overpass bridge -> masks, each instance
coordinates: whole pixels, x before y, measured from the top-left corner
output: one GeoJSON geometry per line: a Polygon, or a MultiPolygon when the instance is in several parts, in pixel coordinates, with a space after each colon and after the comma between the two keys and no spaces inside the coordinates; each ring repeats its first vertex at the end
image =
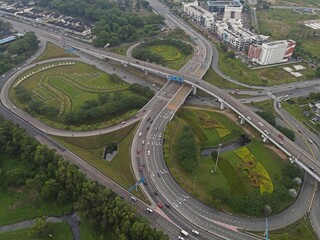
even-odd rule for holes
{"type": "MultiPolygon", "coordinates": [[[[88,50],[77,48],[81,51],[95,57],[105,60],[112,60],[121,63],[124,67],[131,66],[145,71],[145,74],[151,73],[166,78],[169,76],[179,76],[183,78],[185,83],[189,84],[192,86],[200,89],[212,96],[217,97],[221,105],[221,110],[226,106],[233,110],[242,119],[242,123],[247,122],[258,131],[262,134],[263,137],[274,144],[284,152],[289,158],[291,162],[295,162],[317,180],[320,182],[320,162],[318,161],[312,156],[287,138],[280,132],[259,116],[253,111],[233,97],[227,94],[218,88],[204,81],[198,76],[194,74],[187,74],[155,64],[138,60],[113,53],[106,53],[102,54],[92,49],[88,50]]],[[[209,65],[211,63],[203,63],[209,65]]],[[[184,93],[187,94],[188,90],[184,93]]]]}

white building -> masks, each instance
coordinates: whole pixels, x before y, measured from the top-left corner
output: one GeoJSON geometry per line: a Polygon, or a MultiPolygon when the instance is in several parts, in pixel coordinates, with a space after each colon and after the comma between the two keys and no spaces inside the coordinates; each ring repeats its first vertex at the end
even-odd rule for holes
{"type": "Polygon", "coordinates": [[[244,28],[243,27],[241,20],[231,19],[227,20],[221,21],[215,22],[213,27],[213,31],[222,41],[227,43],[237,50],[244,50],[248,49],[250,45],[254,43],[261,44],[267,41],[269,37],[268,36],[260,35],[255,34],[244,28]]]}
{"type": "Polygon", "coordinates": [[[242,12],[243,6],[238,2],[231,2],[230,4],[226,5],[224,11],[223,20],[234,19],[240,20],[242,16],[242,12]]]}
{"type": "Polygon", "coordinates": [[[279,40],[281,41],[276,41],[265,43],[261,45],[254,44],[250,46],[248,53],[249,60],[250,58],[252,62],[255,62],[261,65],[277,64],[278,63],[287,62],[291,57],[294,51],[295,45],[296,45],[295,41],[291,40],[279,40]]]}
{"type": "Polygon", "coordinates": [[[206,27],[206,28],[210,28],[212,27],[214,22],[215,14],[210,12],[203,8],[199,6],[198,2],[196,1],[188,3],[182,1],[183,11],[184,12],[193,19],[200,24],[206,27]]]}

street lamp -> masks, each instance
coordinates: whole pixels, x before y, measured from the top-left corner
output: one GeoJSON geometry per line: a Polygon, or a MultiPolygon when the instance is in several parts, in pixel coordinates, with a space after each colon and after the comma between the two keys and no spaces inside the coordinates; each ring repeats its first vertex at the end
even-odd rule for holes
{"type": "Polygon", "coordinates": [[[218,163],[219,158],[220,150],[222,144],[219,144],[217,156],[215,167],[214,171],[216,171],[218,163]]]}

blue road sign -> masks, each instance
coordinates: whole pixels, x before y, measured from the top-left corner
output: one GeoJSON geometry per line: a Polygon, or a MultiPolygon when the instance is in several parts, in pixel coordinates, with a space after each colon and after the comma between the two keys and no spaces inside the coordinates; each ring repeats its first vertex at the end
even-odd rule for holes
{"type": "Polygon", "coordinates": [[[142,178],[137,182],[134,184],[136,185],[134,185],[128,189],[128,192],[132,191],[134,189],[140,184],[144,182],[145,182],[145,178],[144,177],[140,177],[142,178]]]}
{"type": "Polygon", "coordinates": [[[183,77],[174,76],[170,75],[168,75],[168,80],[171,81],[177,81],[175,82],[183,83],[183,77]]]}

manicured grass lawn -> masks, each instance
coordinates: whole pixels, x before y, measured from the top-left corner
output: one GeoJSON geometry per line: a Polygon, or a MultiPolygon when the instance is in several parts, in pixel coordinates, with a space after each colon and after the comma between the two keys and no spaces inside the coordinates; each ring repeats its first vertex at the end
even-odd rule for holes
{"type": "Polygon", "coordinates": [[[249,105],[260,109],[260,111],[265,111],[272,112],[275,116],[277,115],[273,107],[273,100],[269,99],[271,100],[267,100],[258,102],[254,102],[247,104],[249,105]]]}
{"type": "Polygon", "coordinates": [[[59,216],[71,213],[72,209],[71,204],[67,204],[63,206],[59,204],[54,202],[50,203],[44,202],[25,191],[21,191],[20,189],[12,189],[6,192],[1,191],[0,206],[0,224],[1,226],[22,221],[44,216],[59,216]]]}
{"type": "MultiPolygon", "coordinates": [[[[170,154],[165,154],[167,164],[175,180],[186,190],[202,201],[209,205],[212,203],[211,192],[214,188],[219,188],[232,194],[244,195],[253,191],[260,195],[259,188],[252,187],[245,176],[238,171],[237,165],[243,161],[234,153],[234,150],[220,153],[219,161],[217,170],[212,173],[211,172],[215,167],[215,163],[216,159],[212,159],[212,157],[200,157],[200,147],[207,146],[205,147],[216,146],[220,143],[223,143],[235,140],[244,132],[241,128],[225,115],[214,112],[207,111],[216,121],[218,121],[232,133],[222,138],[217,134],[216,130],[203,129],[203,125],[200,125],[195,114],[194,109],[187,108],[183,108],[173,120],[169,124],[166,130],[165,137],[165,153],[168,149],[170,154]],[[188,125],[190,126],[197,140],[197,164],[195,168],[192,172],[187,172],[182,169],[176,159],[177,143],[181,136],[183,127],[188,125]]],[[[263,143],[257,134],[257,137],[250,136],[253,141],[246,146],[259,163],[264,167],[269,174],[274,186],[278,186],[280,183],[279,175],[281,175],[282,169],[288,164],[287,160],[282,159],[266,145],[263,143]]],[[[289,203],[282,203],[284,208],[289,203]]],[[[228,209],[228,206],[224,206],[224,209],[228,209]]]]}
{"type": "MultiPolygon", "coordinates": [[[[91,228],[90,229],[89,223],[84,219],[85,220],[81,220],[80,227],[80,233],[81,239],[88,240],[100,240],[100,234],[96,232],[91,228]]],[[[105,234],[105,239],[117,239],[117,236],[110,231],[107,231],[107,234],[105,234]]]]}
{"type": "Polygon", "coordinates": [[[121,46],[113,48],[109,48],[110,51],[118,54],[123,55],[125,56],[127,51],[129,47],[133,45],[132,43],[128,44],[122,45],[121,46]]]}
{"type": "Polygon", "coordinates": [[[220,138],[218,133],[216,129],[205,129],[200,125],[198,123],[198,119],[194,109],[190,108],[185,108],[181,111],[179,111],[178,116],[183,118],[190,126],[200,142],[199,143],[200,147],[215,146],[220,143],[224,143],[234,139],[241,135],[243,131],[240,127],[234,124],[230,119],[223,115],[216,112],[208,111],[204,111],[207,113],[231,132],[230,134],[222,138],[220,138]]]}
{"type": "Polygon", "coordinates": [[[204,80],[218,87],[228,89],[248,89],[244,87],[230,82],[222,78],[217,74],[215,72],[212,68],[209,68],[209,69],[203,78],[203,80],[204,80]]]}
{"type": "Polygon", "coordinates": [[[273,231],[269,232],[269,238],[273,240],[301,240],[303,239],[314,240],[318,239],[316,235],[313,231],[309,221],[307,220],[301,220],[296,223],[282,230],[273,231]]]}
{"type": "MultiPolygon", "coordinates": [[[[91,165],[112,179],[120,185],[127,189],[132,186],[133,186],[135,182],[133,174],[131,170],[131,164],[130,149],[135,130],[137,124],[133,124],[117,131],[92,137],[75,138],[69,137],[55,137],[60,143],[74,153],[79,156],[91,165]],[[108,142],[118,142],[118,153],[112,161],[107,161],[102,159],[103,150],[105,145],[108,142]]],[[[143,196],[139,190],[137,194],[138,196],[143,199],[143,196]]],[[[136,194],[135,192],[132,194],[136,194]]]]}
{"type": "Polygon", "coordinates": [[[188,55],[187,56],[180,51],[177,47],[163,44],[164,45],[157,45],[149,46],[148,48],[154,53],[162,56],[164,60],[165,63],[163,65],[173,69],[179,70],[180,69],[185,65],[192,56],[192,54],[188,55]]]}
{"type": "Polygon", "coordinates": [[[79,56],[77,56],[71,53],[67,53],[66,50],[57,46],[52,43],[48,42],[45,50],[33,63],[38,62],[49,59],[65,57],[75,57],[75,58],[79,56]]]}
{"type": "MultiPolygon", "coordinates": [[[[73,235],[69,226],[67,222],[63,222],[61,223],[48,223],[49,229],[49,233],[51,234],[51,238],[49,235],[45,238],[41,238],[45,240],[47,240],[45,239],[60,240],[73,240],[73,235]]],[[[0,233],[0,239],[5,240],[16,240],[21,239],[28,240],[32,240],[34,239],[30,237],[30,232],[31,230],[32,229],[29,228],[25,229],[18,230],[2,233],[0,233]]],[[[87,238],[82,238],[85,239],[87,238]]]]}
{"type": "MultiPolygon", "coordinates": [[[[18,85],[25,88],[29,91],[33,92],[33,100],[43,101],[47,105],[62,110],[62,114],[56,117],[48,117],[44,115],[38,115],[34,113],[35,116],[48,125],[56,128],[65,129],[66,127],[63,123],[64,115],[69,112],[77,112],[86,101],[97,100],[101,93],[109,93],[110,98],[115,94],[131,95],[136,96],[133,92],[127,89],[130,86],[121,80],[115,80],[111,79],[109,74],[104,73],[93,66],[78,62],[73,65],[60,66],[44,70],[29,77],[18,85]]],[[[112,116],[105,116],[99,120],[88,122],[82,126],[69,126],[70,129],[77,130],[87,130],[106,127],[122,121],[127,118],[129,118],[136,114],[137,109],[132,109],[112,116]]],[[[16,98],[15,90],[11,87],[10,96],[14,103],[23,109],[27,107],[26,103],[20,103],[16,98]]],[[[46,64],[34,68],[23,74],[18,79],[45,66],[51,65],[46,64]]]]}

